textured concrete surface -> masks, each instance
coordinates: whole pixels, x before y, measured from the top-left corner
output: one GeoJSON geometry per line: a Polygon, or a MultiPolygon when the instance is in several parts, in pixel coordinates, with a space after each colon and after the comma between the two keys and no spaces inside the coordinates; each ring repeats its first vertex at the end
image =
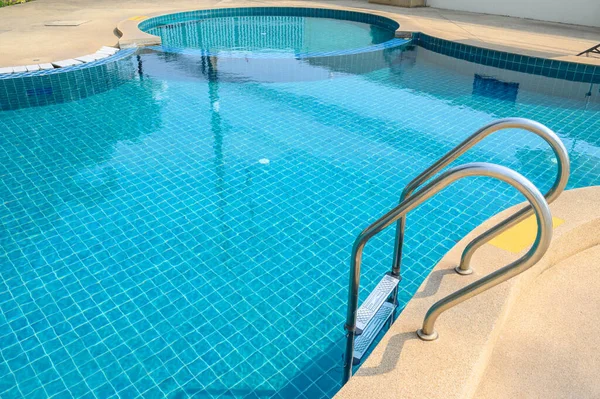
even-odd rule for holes
{"type": "MultiPolygon", "coordinates": [[[[460,276],[453,271],[463,249],[471,239],[514,211],[510,209],[489,220],[458,243],[437,265],[395,323],[349,383],[337,394],[336,399],[359,398],[442,398],[446,399],[478,397],[476,393],[490,359],[499,336],[507,319],[517,307],[521,296],[542,273],[572,256],[600,244],[600,186],[564,192],[551,206],[553,215],[566,221],[555,229],[552,245],[540,262],[524,273],[464,302],[442,314],[435,325],[440,339],[430,342],[418,340],[415,331],[421,326],[425,313],[436,301],[518,258],[522,254],[514,254],[490,245],[484,245],[473,257],[472,266],[475,272],[468,276],[460,276]]],[[[503,395],[501,391],[498,397],[545,397],[543,392],[536,391],[531,395],[503,395]]],[[[588,278],[581,282],[593,285],[596,289],[592,294],[599,298],[598,285],[588,278]]],[[[578,351],[593,349],[565,344],[579,357],[578,351]]],[[[540,335],[541,345],[552,345],[552,339],[540,335]]],[[[533,309],[538,318],[543,318],[547,312],[533,309]]],[[[554,363],[539,363],[549,372],[554,363]]],[[[537,353],[527,352],[521,356],[536,358],[537,353]]],[[[595,327],[586,333],[592,334],[599,329],[596,321],[595,327]]],[[[568,298],[558,292],[552,294],[556,298],[568,298]]],[[[553,306],[559,308],[564,305],[558,300],[553,306]]],[[[565,329],[577,329],[569,324],[565,329]]]]}
{"type": "Polygon", "coordinates": [[[118,23],[131,17],[217,6],[270,5],[336,6],[355,8],[393,14],[401,23],[401,29],[409,31],[422,31],[434,36],[474,45],[517,53],[600,65],[600,58],[574,57],[578,53],[600,42],[600,29],[504,17],[426,8],[403,8],[369,3],[365,0],[287,1],[265,0],[261,1],[173,0],[169,1],[135,0],[36,0],[31,2],[0,9],[0,67],[35,64],[71,58],[92,53],[102,46],[115,46],[119,40],[115,29],[118,23]],[[62,20],[90,21],[77,26],[45,26],[45,22],[62,20]]]}
{"type": "Polygon", "coordinates": [[[596,246],[566,259],[541,275],[518,300],[499,336],[486,371],[475,397],[494,399],[523,397],[528,398],[600,398],[600,383],[597,378],[600,367],[600,297],[598,289],[600,285],[600,246],[596,246]]]}

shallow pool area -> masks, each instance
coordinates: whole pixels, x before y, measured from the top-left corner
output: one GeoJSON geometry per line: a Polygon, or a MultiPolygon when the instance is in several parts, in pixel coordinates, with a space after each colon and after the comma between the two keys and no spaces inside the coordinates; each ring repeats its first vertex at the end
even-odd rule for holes
{"type": "MultiPolygon", "coordinates": [[[[406,183],[474,131],[494,119],[514,116],[533,119],[555,130],[570,152],[572,173],[568,188],[600,185],[600,74],[566,80],[540,73],[454,57],[437,47],[396,39],[386,31],[357,21],[339,22],[321,18],[276,16],[249,21],[247,17],[216,17],[207,22],[182,23],[171,38],[169,24],[154,28],[164,44],[132,52],[120,60],[118,83],[88,95],[0,111],[0,398],[83,397],[330,398],[340,389],[349,262],[352,243],[361,230],[395,205],[406,183]],[[314,23],[341,33],[334,41],[317,35],[304,42],[306,28],[314,23]],[[249,33],[227,43],[233,28],[249,33]],[[211,39],[202,33],[221,29],[224,34],[211,39]],[[315,54],[277,59],[269,54],[315,54]],[[238,56],[259,51],[259,57],[238,56]]],[[[408,218],[400,295],[401,304],[407,303],[438,260],[466,233],[497,212],[523,200],[510,187],[485,178],[461,181],[423,205],[408,218]]],[[[489,137],[458,161],[490,161],[516,169],[545,192],[556,175],[556,160],[544,141],[524,131],[511,130],[489,137]]],[[[394,239],[391,229],[367,246],[362,270],[361,301],[391,266],[394,239]]]]}
{"type": "Polygon", "coordinates": [[[249,8],[215,9],[169,14],[145,19],[138,28],[151,35],[159,37],[164,47],[182,49],[197,49],[207,53],[225,56],[273,56],[290,55],[296,57],[320,54],[337,55],[358,50],[364,50],[371,46],[393,41],[399,24],[391,19],[364,13],[315,8],[271,7],[249,7],[249,8]]]}
{"type": "Polygon", "coordinates": [[[276,16],[269,17],[242,16],[238,17],[218,17],[170,25],[165,25],[150,29],[148,33],[160,36],[164,45],[176,47],[196,48],[215,51],[264,52],[298,53],[322,52],[364,47],[390,40],[394,37],[394,31],[358,22],[310,17],[276,16]]]}

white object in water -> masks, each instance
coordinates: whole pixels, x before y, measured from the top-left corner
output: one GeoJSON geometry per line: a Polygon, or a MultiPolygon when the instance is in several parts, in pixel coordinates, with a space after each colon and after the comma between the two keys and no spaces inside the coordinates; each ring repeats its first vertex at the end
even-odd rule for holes
{"type": "Polygon", "coordinates": [[[95,53],[89,56],[93,56],[96,60],[109,57],[110,55],[106,53],[98,52],[95,53]]]}
{"type": "Polygon", "coordinates": [[[218,113],[220,110],[220,103],[221,102],[217,101],[215,102],[214,102],[212,106],[213,110],[213,111],[218,113]]]}
{"type": "Polygon", "coordinates": [[[96,60],[96,58],[91,55],[84,55],[86,56],[75,57],[74,59],[78,61],[84,62],[85,63],[92,62],[96,60]]]}
{"type": "Polygon", "coordinates": [[[120,50],[118,49],[113,47],[103,46],[96,52],[104,53],[109,55],[113,55],[120,50]]]}
{"type": "Polygon", "coordinates": [[[263,158],[258,161],[261,164],[266,165],[270,163],[270,160],[266,158],[263,158]]]}
{"type": "Polygon", "coordinates": [[[81,64],[81,62],[73,59],[66,59],[68,60],[64,60],[52,62],[53,65],[58,68],[62,68],[70,66],[75,65],[81,64]]]}

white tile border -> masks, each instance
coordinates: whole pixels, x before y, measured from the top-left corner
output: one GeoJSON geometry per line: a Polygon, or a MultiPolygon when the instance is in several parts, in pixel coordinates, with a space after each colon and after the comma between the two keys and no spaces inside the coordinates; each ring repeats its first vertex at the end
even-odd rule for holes
{"type": "Polygon", "coordinates": [[[97,60],[109,57],[109,55],[104,53],[102,53],[96,52],[98,53],[91,54],[90,57],[94,57],[96,61],[97,60]]]}
{"type": "Polygon", "coordinates": [[[61,68],[91,62],[111,56],[117,53],[121,49],[113,47],[102,46],[96,53],[72,58],[68,59],[39,64],[33,64],[24,66],[0,67],[0,74],[7,74],[38,71],[43,70],[49,70],[57,68],[61,68]]]}
{"type": "Polygon", "coordinates": [[[112,55],[113,55],[120,50],[116,49],[118,48],[103,46],[97,51],[100,52],[106,53],[112,55]]]}
{"type": "Polygon", "coordinates": [[[67,60],[63,60],[52,62],[52,63],[55,67],[60,68],[76,65],[83,63],[74,59],[65,59],[67,60]]]}
{"type": "Polygon", "coordinates": [[[85,63],[94,61],[97,60],[93,57],[89,55],[85,55],[85,56],[76,57],[75,60],[78,61],[85,63]]]}

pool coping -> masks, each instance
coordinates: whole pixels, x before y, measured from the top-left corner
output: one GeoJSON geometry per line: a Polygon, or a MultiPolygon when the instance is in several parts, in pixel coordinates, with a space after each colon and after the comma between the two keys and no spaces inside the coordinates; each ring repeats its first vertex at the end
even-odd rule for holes
{"type": "Polygon", "coordinates": [[[556,61],[580,64],[600,67],[600,58],[586,57],[580,57],[573,55],[561,55],[554,57],[549,57],[547,53],[519,47],[503,46],[466,37],[468,35],[438,30],[427,25],[414,21],[410,16],[379,10],[318,3],[305,3],[299,4],[292,1],[284,1],[277,4],[264,3],[258,4],[232,3],[222,6],[210,6],[179,10],[174,10],[152,13],[142,16],[134,16],[121,21],[117,25],[116,29],[120,35],[119,46],[123,48],[162,45],[159,37],[144,32],[137,26],[142,22],[152,18],[173,14],[197,11],[217,9],[270,7],[275,8],[286,8],[290,7],[301,8],[326,9],[355,12],[383,17],[394,21],[400,25],[396,32],[396,38],[407,38],[419,33],[427,35],[437,39],[446,40],[457,44],[490,50],[513,55],[526,56],[556,61]]]}
{"type": "MultiPolygon", "coordinates": [[[[40,76],[46,76],[75,71],[83,69],[96,67],[113,63],[133,55],[135,51],[134,49],[124,49],[125,51],[114,49],[118,50],[111,55],[106,55],[105,57],[85,62],[80,62],[69,65],[54,67],[51,69],[41,69],[33,71],[29,71],[8,73],[4,73],[0,74],[0,81],[4,80],[40,76]]],[[[52,63],[53,64],[61,61],[57,61],[52,63]]]]}
{"type": "Polygon", "coordinates": [[[137,51],[136,49],[124,49],[111,56],[89,62],[47,70],[24,72],[0,75],[0,112],[5,111],[74,101],[110,90],[132,79],[137,72],[137,68],[132,57],[137,51]]]}

